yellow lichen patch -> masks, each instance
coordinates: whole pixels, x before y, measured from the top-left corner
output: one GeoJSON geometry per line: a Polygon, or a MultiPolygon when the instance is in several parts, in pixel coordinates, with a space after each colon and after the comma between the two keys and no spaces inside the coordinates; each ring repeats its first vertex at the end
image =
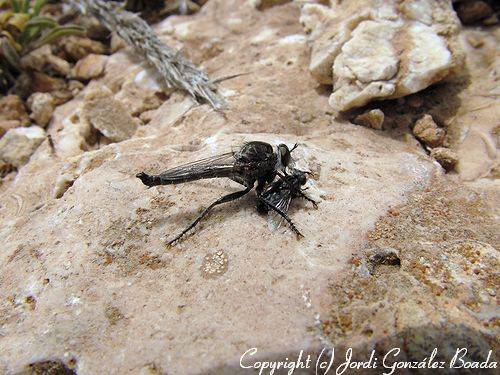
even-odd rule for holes
{"type": "Polygon", "coordinates": [[[218,251],[211,254],[207,254],[204,258],[202,265],[201,270],[203,277],[207,278],[211,278],[220,276],[226,272],[228,267],[228,259],[226,254],[222,251],[218,251]]]}
{"type": "Polygon", "coordinates": [[[462,186],[436,181],[434,185],[425,190],[409,193],[407,203],[391,209],[377,221],[367,237],[366,246],[362,252],[353,255],[349,269],[341,280],[335,279],[328,287],[334,299],[329,308],[330,312],[322,315],[319,327],[320,336],[336,344],[336,348],[366,339],[367,334],[378,341],[374,345],[371,341],[367,348],[397,347],[403,342],[411,346],[407,349],[413,353],[423,348],[413,346],[413,342],[423,342],[429,333],[446,337],[452,335],[473,345],[479,345],[481,339],[471,340],[473,333],[460,327],[472,327],[476,330],[493,329],[498,323],[496,311],[499,274],[498,247],[499,240],[496,217],[490,207],[473,191],[462,186]],[[379,271],[371,272],[372,265],[377,265],[379,271]]]}

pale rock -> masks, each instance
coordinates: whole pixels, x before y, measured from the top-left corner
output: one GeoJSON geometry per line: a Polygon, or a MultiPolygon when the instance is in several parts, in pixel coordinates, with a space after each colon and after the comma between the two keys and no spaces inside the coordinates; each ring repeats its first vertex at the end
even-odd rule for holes
{"type": "Polygon", "coordinates": [[[484,41],[481,37],[480,35],[470,34],[466,37],[467,41],[473,48],[479,48],[483,46],[484,45],[484,41]]]}
{"type": "Polygon", "coordinates": [[[420,91],[433,84],[453,75],[461,60],[461,52],[456,41],[458,32],[458,21],[449,3],[430,0],[407,0],[403,2],[372,0],[365,0],[357,2],[344,2],[328,6],[317,4],[304,4],[301,11],[301,20],[306,30],[310,32],[311,56],[309,70],[322,83],[333,83],[333,92],[328,103],[338,112],[361,106],[375,99],[387,99],[396,98],[420,91]]]}
{"type": "Polygon", "coordinates": [[[83,80],[87,80],[98,77],[103,74],[108,58],[108,56],[102,55],[90,54],[85,57],[79,60],[76,64],[72,72],[72,77],[78,79],[83,80]]]}
{"type": "Polygon", "coordinates": [[[0,97],[0,121],[18,121],[20,125],[24,126],[29,124],[29,118],[24,104],[20,97],[16,95],[8,95],[0,97]]]}
{"type": "Polygon", "coordinates": [[[363,84],[367,84],[378,81],[389,81],[397,74],[399,60],[397,56],[397,52],[393,46],[392,41],[396,34],[397,30],[392,22],[386,21],[362,21],[351,34],[351,39],[342,46],[342,51],[335,61],[333,68],[334,80],[334,84],[338,83],[336,80],[344,77],[350,80],[356,80],[363,84]]]}
{"type": "Polygon", "coordinates": [[[65,90],[67,86],[65,80],[61,78],[51,76],[47,74],[39,72],[34,72],[32,76],[31,75],[30,86],[31,92],[48,92],[52,93],[56,91],[61,91],[61,92],[65,90]]]}
{"type": "Polygon", "coordinates": [[[113,54],[123,48],[127,47],[127,45],[125,41],[120,37],[118,35],[116,32],[111,33],[110,50],[113,54]]]}
{"type": "Polygon", "coordinates": [[[90,54],[105,54],[105,46],[100,42],[91,39],[86,37],[72,36],[66,36],[59,41],[59,44],[64,52],[74,61],[77,61],[85,57],[90,54]]]}
{"type": "Polygon", "coordinates": [[[75,80],[70,80],[68,83],[68,90],[73,94],[71,95],[76,96],[85,86],[82,82],[75,80]]]}
{"type": "Polygon", "coordinates": [[[340,22],[339,18],[334,16],[335,12],[325,6],[318,4],[308,4],[303,5],[300,20],[306,31],[310,33],[310,39],[314,41],[311,46],[311,58],[309,66],[309,70],[318,81],[325,84],[332,84],[332,67],[334,59],[339,53],[344,43],[349,40],[352,30],[356,27],[358,23],[369,18],[369,13],[365,10],[352,16],[344,22],[340,22]]]}
{"type": "MultiPolygon", "coordinates": [[[[483,194],[465,188],[460,181],[453,181],[422,148],[406,143],[390,131],[388,135],[332,118],[327,99],[307,70],[309,51],[304,43],[279,43],[282,38],[302,32],[293,3],[260,11],[240,0],[208,1],[201,12],[189,17],[168,17],[171,30],[188,30],[185,48],[190,51],[218,36],[223,52],[202,63],[212,77],[249,72],[218,86],[233,93],[228,110],[215,111],[207,104],[197,105],[187,94],[177,91],[149,116],[152,120],[127,140],[110,144],[91,142],[92,125],[80,118],[82,106],[100,95],[79,96],[55,109],[49,129],[56,148],[51,155],[45,142],[13,178],[4,178],[0,187],[0,235],[4,242],[0,256],[0,373],[15,374],[39,369],[49,360],[59,372],[71,367],[80,375],[108,373],[247,374],[238,364],[244,351],[258,346],[257,360],[285,361],[333,347],[341,359],[341,346],[350,347],[365,361],[375,347],[383,353],[401,347],[401,359],[423,361],[440,342],[439,353],[454,353],[458,346],[486,355],[490,337],[496,337],[494,273],[498,266],[496,219],[482,202],[483,194]],[[182,230],[203,208],[223,195],[240,190],[242,186],[223,178],[148,189],[134,176],[139,172],[159,173],[170,167],[227,152],[250,140],[299,145],[293,154],[298,166],[312,172],[306,193],[320,200],[318,211],[299,199],[293,200],[288,214],[306,237],[298,241],[286,225],[271,232],[267,217],[255,211],[255,191],[235,202],[218,207],[178,247],[166,248],[164,242],[182,230]],[[391,254],[386,251],[372,275],[363,264],[363,250],[374,245],[381,249],[398,249],[391,254]],[[252,47],[251,39],[265,29],[279,30],[267,42],[252,47]],[[315,117],[310,123],[297,126],[296,114],[305,112],[315,117]],[[214,267],[222,272],[208,279],[204,266],[214,267]],[[278,62],[261,68],[260,59],[278,62]],[[282,69],[292,55],[296,63],[282,69]],[[76,143],[88,139],[87,149],[76,143]]],[[[143,62],[125,50],[111,56],[104,76],[84,89],[86,94],[104,83],[113,89],[97,91],[112,99],[126,81],[144,70],[143,62]]],[[[476,95],[476,102],[466,108],[472,124],[485,97],[476,95]]],[[[484,80],[489,83],[488,95],[497,92],[493,73],[484,73],[484,80]]],[[[377,13],[397,19],[390,6],[384,6],[377,13]]],[[[494,125],[499,116],[481,117],[482,125],[494,125]]],[[[158,34],[166,43],[177,34],[158,34]]]]}
{"type": "Polygon", "coordinates": [[[0,138],[9,130],[17,127],[21,126],[21,125],[20,121],[16,120],[0,120],[0,138]]]}
{"type": "MultiPolygon", "coordinates": [[[[94,42],[97,40],[106,40],[110,35],[109,29],[104,26],[102,22],[100,22],[97,18],[93,17],[82,17],[78,20],[85,29],[86,31],[86,35],[90,40],[94,42]]],[[[79,37],[82,38],[84,37],[79,37]]]]}
{"type": "Polygon", "coordinates": [[[112,141],[118,142],[129,138],[136,132],[137,124],[129,113],[126,107],[119,101],[114,99],[110,90],[103,86],[99,89],[95,89],[87,93],[85,98],[85,102],[82,109],[81,119],[88,122],[105,136],[112,141]]]}
{"type": "Polygon", "coordinates": [[[132,116],[139,116],[141,113],[158,108],[163,102],[160,97],[161,91],[160,91],[146,87],[133,81],[127,81],[122,86],[121,90],[115,95],[115,99],[122,103],[132,116]]]}
{"type": "Polygon", "coordinates": [[[21,58],[21,64],[24,70],[32,70],[41,72],[46,71],[51,71],[63,76],[66,76],[70,71],[70,64],[66,61],[57,56],[55,56],[52,52],[51,46],[48,43],[30,52],[21,58]]]}
{"type": "Polygon", "coordinates": [[[46,127],[50,120],[54,109],[54,100],[51,94],[47,93],[34,93],[28,98],[27,103],[31,111],[30,118],[34,120],[36,124],[42,127],[46,127]]]}
{"type": "Polygon", "coordinates": [[[442,145],[444,141],[446,134],[445,130],[439,127],[434,121],[431,115],[427,114],[420,119],[416,122],[413,128],[413,132],[416,137],[425,144],[430,147],[438,147],[442,145]]]}
{"type": "Polygon", "coordinates": [[[420,91],[448,75],[452,62],[452,56],[447,46],[446,40],[439,36],[431,27],[418,23],[412,23],[407,30],[410,44],[405,50],[406,56],[400,58],[401,65],[399,70],[404,69],[397,85],[397,92],[394,97],[398,97],[403,96],[420,91]]]}
{"type": "Polygon", "coordinates": [[[41,127],[35,126],[29,127],[20,127],[9,130],[0,140],[0,166],[9,165],[18,168],[25,164],[33,153],[45,138],[45,132],[41,127]]]}
{"type": "Polygon", "coordinates": [[[498,95],[500,94],[498,74],[500,70],[500,54],[498,54],[498,46],[500,42],[500,29],[491,30],[478,28],[467,28],[462,34],[466,51],[467,63],[469,67],[470,81],[466,88],[459,93],[460,105],[457,109],[457,114],[451,118],[446,124],[449,133],[454,135],[449,146],[457,153],[459,161],[455,167],[462,181],[476,181],[481,185],[498,175],[498,168],[500,164],[499,137],[499,129],[500,107],[498,103],[498,95]],[[471,35],[481,41],[482,47],[476,48],[465,41],[471,35]]]}
{"type": "Polygon", "coordinates": [[[447,172],[454,169],[458,161],[458,157],[456,153],[452,150],[448,148],[442,147],[438,147],[431,149],[429,154],[437,160],[447,172]]]}
{"type": "Polygon", "coordinates": [[[354,123],[372,128],[378,130],[382,129],[383,124],[384,120],[384,113],[379,109],[374,109],[359,115],[354,119],[354,123]]]}
{"type": "Polygon", "coordinates": [[[84,119],[80,119],[81,107],[82,103],[74,103],[70,102],[55,109],[53,116],[53,123],[58,124],[62,127],[62,130],[56,134],[56,138],[57,154],[65,158],[76,156],[92,148],[89,145],[92,135],[95,131],[91,123],[90,123],[84,119]]]}

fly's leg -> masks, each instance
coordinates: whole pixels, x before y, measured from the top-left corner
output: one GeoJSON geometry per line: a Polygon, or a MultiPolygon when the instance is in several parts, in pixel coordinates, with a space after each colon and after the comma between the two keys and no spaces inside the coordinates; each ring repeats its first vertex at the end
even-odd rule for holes
{"type": "Polygon", "coordinates": [[[288,216],[286,212],[283,211],[268,201],[261,197],[259,197],[260,200],[271,209],[277,213],[281,216],[287,221],[291,228],[294,233],[299,237],[304,237],[300,232],[292,221],[288,216]]]}
{"type": "Polygon", "coordinates": [[[250,186],[245,189],[245,190],[229,194],[220,198],[205,209],[187,228],[167,244],[171,245],[178,241],[182,237],[190,230],[193,228],[217,205],[235,200],[242,197],[249,192],[253,188],[250,186]]]}
{"type": "Polygon", "coordinates": [[[264,190],[267,184],[267,179],[265,178],[259,178],[257,182],[256,191],[257,196],[260,196],[264,190]]]}
{"type": "Polygon", "coordinates": [[[315,209],[318,209],[318,202],[315,201],[306,195],[302,192],[299,193],[299,194],[301,198],[302,198],[308,201],[313,205],[315,209]]]}

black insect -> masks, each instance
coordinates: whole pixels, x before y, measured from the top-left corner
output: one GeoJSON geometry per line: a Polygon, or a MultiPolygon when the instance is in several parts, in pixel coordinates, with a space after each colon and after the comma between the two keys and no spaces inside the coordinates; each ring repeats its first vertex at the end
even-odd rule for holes
{"type": "Polygon", "coordinates": [[[245,144],[238,150],[200,160],[170,169],[158,175],[151,175],[141,172],[136,176],[147,186],[178,184],[202,179],[215,178],[228,178],[245,186],[244,190],[226,195],[215,201],[209,206],[183,231],[168,243],[173,244],[193,228],[217,205],[238,199],[249,193],[257,181],[256,191],[258,196],[262,193],[265,187],[275,179],[277,173],[284,170],[291,162],[291,152],[297,145],[290,150],[285,144],[279,144],[275,150],[269,143],[253,141],[245,144]]]}
{"type": "Polygon", "coordinates": [[[307,189],[303,187],[307,181],[307,176],[311,172],[306,172],[292,167],[291,174],[279,175],[277,180],[270,184],[258,198],[257,206],[258,212],[265,213],[272,210],[274,214],[270,219],[277,228],[282,220],[286,220],[295,234],[300,237],[304,237],[303,236],[288,216],[288,209],[293,198],[302,198],[312,203],[315,208],[317,208],[317,203],[303,192],[307,189]]]}

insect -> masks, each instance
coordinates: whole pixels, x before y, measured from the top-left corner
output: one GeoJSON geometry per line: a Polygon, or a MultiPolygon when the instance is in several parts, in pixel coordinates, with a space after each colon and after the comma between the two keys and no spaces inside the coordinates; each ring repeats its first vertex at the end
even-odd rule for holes
{"type": "Polygon", "coordinates": [[[288,209],[293,198],[302,198],[312,203],[315,208],[317,208],[318,203],[309,197],[303,191],[307,188],[303,188],[307,181],[307,175],[312,174],[292,167],[291,174],[278,175],[278,179],[269,185],[258,198],[257,206],[257,210],[263,214],[272,210],[274,215],[270,216],[270,221],[276,229],[279,226],[282,220],[286,220],[295,234],[300,237],[304,237],[303,236],[288,216],[288,209]]]}
{"type": "Polygon", "coordinates": [[[146,186],[178,184],[202,179],[215,178],[228,178],[245,186],[244,190],[228,194],[220,198],[207,207],[191,224],[172,240],[168,243],[170,245],[176,242],[190,230],[196,226],[215,206],[238,199],[249,193],[257,181],[256,191],[259,196],[266,186],[274,180],[278,172],[283,170],[292,163],[291,153],[297,146],[296,144],[291,150],[283,143],[274,148],[271,144],[259,141],[253,141],[245,144],[238,150],[200,160],[170,169],[158,175],[150,175],[143,172],[136,175],[146,186]]]}

